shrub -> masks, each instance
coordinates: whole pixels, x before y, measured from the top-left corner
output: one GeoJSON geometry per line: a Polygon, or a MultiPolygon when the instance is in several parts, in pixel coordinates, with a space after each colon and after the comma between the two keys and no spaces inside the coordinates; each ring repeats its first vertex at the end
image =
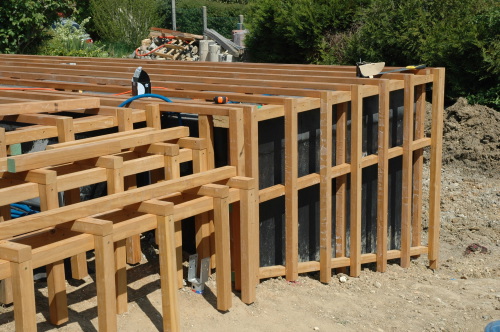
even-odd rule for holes
{"type": "Polygon", "coordinates": [[[349,34],[358,14],[360,8],[368,3],[368,0],[284,0],[280,1],[268,0],[256,0],[250,3],[249,24],[250,33],[246,38],[245,42],[250,51],[252,60],[260,62],[303,63],[323,63],[332,59],[329,47],[328,40],[334,40],[343,39],[342,34],[349,34]]]}
{"type": "Polygon", "coordinates": [[[163,21],[161,13],[161,4],[160,0],[90,0],[90,9],[99,35],[104,39],[108,41],[123,43],[131,47],[135,47],[140,44],[141,40],[145,38],[149,35],[149,28],[158,25],[163,21]]]}
{"type": "Polygon", "coordinates": [[[108,56],[107,52],[103,51],[104,46],[98,47],[97,44],[85,42],[88,37],[88,35],[85,30],[85,25],[89,22],[90,18],[84,19],[79,25],[81,29],[76,29],[73,25],[74,20],[70,18],[62,22],[60,21],[56,23],[52,33],[52,38],[46,41],[40,49],[40,54],[59,56],[71,56],[94,57],[104,57],[108,56]]]}
{"type": "Polygon", "coordinates": [[[71,0],[2,0],[0,7],[0,53],[34,53],[43,41],[48,38],[47,33],[49,27],[57,18],[57,12],[71,12],[73,9],[71,0]]]}
{"type": "Polygon", "coordinates": [[[446,94],[449,99],[455,99],[460,96],[471,96],[473,100],[479,100],[490,105],[496,99],[498,104],[498,91],[500,67],[500,47],[498,33],[500,29],[500,6],[496,0],[441,0],[437,1],[409,0],[403,2],[392,0],[373,0],[370,6],[363,10],[358,29],[349,41],[344,51],[344,57],[350,65],[360,58],[369,61],[385,61],[387,65],[400,66],[425,63],[429,66],[446,67],[446,94]]]}

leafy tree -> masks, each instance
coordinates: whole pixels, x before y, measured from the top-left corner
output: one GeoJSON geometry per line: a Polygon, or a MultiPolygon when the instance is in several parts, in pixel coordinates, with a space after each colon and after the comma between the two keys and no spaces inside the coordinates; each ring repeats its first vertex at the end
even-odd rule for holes
{"type": "Polygon", "coordinates": [[[73,12],[73,0],[2,0],[0,7],[0,53],[29,53],[35,52],[39,45],[48,37],[47,33],[52,22],[56,21],[58,12],[73,12]]]}
{"type": "Polygon", "coordinates": [[[161,10],[162,3],[158,0],[143,0],[139,1],[133,0],[90,0],[90,6],[92,17],[99,35],[104,39],[110,41],[123,43],[131,47],[135,47],[140,44],[140,41],[148,36],[150,27],[159,25],[162,21],[161,10]]]}
{"type": "Polygon", "coordinates": [[[430,66],[439,66],[446,67],[446,91],[449,98],[470,95],[482,95],[482,102],[491,104],[491,98],[498,100],[500,64],[499,56],[500,50],[499,34],[500,28],[500,4],[494,0],[408,0],[403,2],[394,0],[373,0],[370,6],[363,10],[358,29],[349,41],[345,50],[345,57],[350,65],[360,58],[369,61],[384,61],[389,65],[399,66],[424,63],[430,66]]]}
{"type": "Polygon", "coordinates": [[[347,33],[355,22],[360,8],[367,4],[369,0],[283,0],[278,1],[272,0],[255,0],[249,4],[249,21],[250,35],[246,37],[245,43],[250,50],[252,60],[262,62],[309,63],[321,63],[330,58],[327,40],[336,34],[347,33]]]}

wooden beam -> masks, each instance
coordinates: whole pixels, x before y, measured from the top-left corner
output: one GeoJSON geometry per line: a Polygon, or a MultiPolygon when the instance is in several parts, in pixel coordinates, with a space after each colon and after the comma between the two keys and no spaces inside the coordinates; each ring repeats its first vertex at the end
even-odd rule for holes
{"type": "Polygon", "coordinates": [[[430,268],[435,269],[438,267],[439,249],[440,213],[441,183],[442,149],[442,136],[443,124],[444,102],[444,88],[445,68],[436,68],[431,70],[434,77],[433,85],[432,108],[431,150],[430,173],[430,183],[429,191],[430,195],[429,202],[429,262],[430,268]]]}

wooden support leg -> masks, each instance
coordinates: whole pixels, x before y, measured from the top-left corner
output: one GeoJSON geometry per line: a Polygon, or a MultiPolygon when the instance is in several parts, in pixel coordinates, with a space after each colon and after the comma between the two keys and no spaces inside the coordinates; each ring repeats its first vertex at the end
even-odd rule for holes
{"type": "Polygon", "coordinates": [[[259,231],[258,214],[259,216],[258,192],[256,182],[253,178],[239,177],[233,177],[228,184],[232,187],[240,189],[240,253],[240,265],[239,269],[241,274],[241,298],[244,303],[249,304],[254,302],[256,298],[256,287],[259,281],[259,231]]]}
{"type": "Polygon", "coordinates": [[[320,139],[320,205],[320,281],[324,283],[330,282],[332,269],[331,265],[332,259],[332,171],[332,127],[333,123],[331,93],[323,92],[321,96],[320,119],[321,138],[320,139]]]}
{"type": "Polygon", "coordinates": [[[158,240],[160,255],[159,253],[160,276],[162,296],[163,327],[164,331],[180,331],[180,319],[177,288],[177,265],[176,261],[173,210],[173,204],[168,202],[153,200],[141,203],[140,211],[155,214],[157,215],[158,225],[158,240]]]}
{"type": "Polygon", "coordinates": [[[234,273],[234,290],[241,290],[241,259],[241,250],[240,233],[241,229],[240,218],[240,202],[234,202],[231,206],[230,220],[230,224],[231,262],[232,269],[234,273]]]}
{"type": "Polygon", "coordinates": [[[96,280],[98,311],[98,321],[99,331],[117,331],[116,300],[115,275],[114,249],[113,242],[113,223],[110,221],[91,218],[85,218],[75,221],[71,230],[86,233],[94,235],[96,275],[96,280]]]}
{"type": "Polygon", "coordinates": [[[290,98],[285,100],[285,220],[286,224],[285,229],[285,248],[286,246],[285,261],[286,279],[289,281],[295,281],[298,277],[298,186],[298,140],[297,136],[298,132],[298,121],[296,104],[295,100],[290,98]]]}
{"type": "MultiPolygon", "coordinates": [[[[74,279],[81,280],[88,275],[88,270],[86,253],[81,253],[70,258],[71,265],[72,277],[74,279]]],[[[64,196],[65,204],[66,205],[74,204],[80,202],[80,188],[75,188],[64,192],[64,196]]]]}
{"type": "Polygon", "coordinates": [[[362,86],[354,85],[351,89],[351,95],[352,99],[351,104],[351,167],[350,224],[350,275],[353,277],[358,277],[361,271],[361,220],[362,198],[361,194],[362,186],[362,168],[361,164],[362,154],[362,86]]]}
{"type": "MultiPolygon", "coordinates": [[[[161,143],[157,143],[151,145],[147,152],[152,153],[164,155],[164,168],[162,176],[165,180],[180,178],[179,146],[178,144],[161,143]]],[[[177,279],[179,288],[183,287],[182,243],[182,225],[181,221],[176,221],[174,226],[175,230],[176,251],[177,267],[177,279]]]]}
{"type": "MultiPolygon", "coordinates": [[[[140,240],[140,235],[135,235],[126,239],[127,259],[127,263],[132,265],[139,264],[142,259],[142,254],[140,240]]],[[[124,178],[125,186],[126,190],[132,189],[137,187],[136,180],[136,176],[132,175],[124,178]]]]}
{"type": "Polygon", "coordinates": [[[0,259],[9,260],[10,262],[14,308],[15,330],[21,332],[36,332],[36,313],[34,287],[31,247],[17,243],[7,242],[2,242],[0,245],[0,259]]]}
{"type": "MultiPolygon", "coordinates": [[[[0,282],[0,303],[5,304],[9,304],[13,302],[12,286],[12,282],[10,277],[1,281],[0,282]]],[[[7,206],[1,206],[0,209],[0,222],[6,221],[10,219],[11,218],[10,205],[5,205],[7,206]]],[[[0,133],[1,135],[1,131],[0,129],[0,133]]],[[[0,138],[1,140],[1,136],[0,134],[0,138]]]]}
{"type": "Polygon", "coordinates": [[[431,156],[430,173],[429,204],[429,239],[428,241],[429,251],[428,255],[430,268],[434,269],[438,268],[439,246],[440,215],[441,179],[442,153],[442,138],[443,124],[444,102],[444,88],[445,68],[436,68],[431,70],[433,75],[432,116],[431,141],[431,156]]]}
{"type": "MultiPolygon", "coordinates": [[[[47,266],[47,283],[49,298],[50,322],[56,325],[64,324],[68,319],[68,312],[66,294],[66,289],[64,267],[63,261],[58,261],[47,266]]],[[[38,183],[40,200],[40,208],[43,211],[59,208],[59,200],[57,186],[57,173],[52,170],[39,169],[38,170],[29,171],[27,176],[30,181],[38,183]]],[[[62,123],[68,123],[69,119],[65,118],[62,123]]],[[[72,135],[69,131],[68,135],[72,135]]],[[[68,128],[64,126],[62,128],[68,128]]]]}
{"type": "Polygon", "coordinates": [[[377,246],[376,250],[377,260],[377,271],[381,272],[385,272],[387,267],[387,240],[388,218],[388,176],[389,162],[388,158],[389,138],[389,90],[387,81],[381,81],[379,87],[379,112],[378,135],[378,155],[379,159],[378,166],[377,191],[377,246]]]}
{"type": "MultiPolygon", "coordinates": [[[[413,247],[420,246],[422,241],[422,214],[423,200],[422,183],[424,158],[423,157],[423,149],[419,149],[414,151],[413,152],[413,196],[412,219],[412,239],[411,244],[413,247]]],[[[415,140],[424,138],[425,134],[426,99],[426,84],[416,86],[416,104],[415,127],[415,131],[414,136],[415,140]]]]}
{"type": "Polygon", "coordinates": [[[228,311],[232,305],[231,278],[231,265],[230,242],[229,200],[229,187],[223,185],[209,184],[203,186],[199,189],[197,194],[205,196],[209,196],[213,197],[215,236],[215,242],[217,266],[216,270],[217,276],[216,280],[217,284],[217,309],[221,311],[228,311]]]}
{"type": "Polygon", "coordinates": [[[47,265],[47,276],[48,292],[50,312],[50,322],[55,325],[60,325],[68,321],[68,310],[66,292],[66,284],[64,266],[64,262],[63,260],[47,265]]]}
{"type": "MultiPolygon", "coordinates": [[[[336,236],[335,247],[335,257],[339,258],[341,257],[345,257],[346,253],[346,190],[347,176],[343,175],[336,178],[336,189],[335,194],[336,206],[335,217],[336,223],[335,232],[336,236]]],[[[347,115],[348,103],[344,103],[337,105],[336,124],[336,165],[344,164],[346,161],[347,115]]],[[[339,273],[347,273],[347,269],[346,267],[335,269],[339,273]]]]}
{"type": "Polygon", "coordinates": [[[127,311],[128,307],[127,287],[126,264],[126,240],[121,240],[115,243],[115,271],[116,269],[115,278],[116,294],[117,314],[121,314],[127,311]]]}
{"type": "Polygon", "coordinates": [[[401,227],[401,259],[400,263],[403,268],[409,267],[410,263],[411,231],[412,188],[412,183],[413,153],[411,149],[411,144],[413,141],[413,134],[414,130],[413,126],[414,112],[414,75],[406,75],[404,79],[405,86],[404,91],[404,105],[403,128],[403,154],[402,177],[402,204],[401,227]]]}

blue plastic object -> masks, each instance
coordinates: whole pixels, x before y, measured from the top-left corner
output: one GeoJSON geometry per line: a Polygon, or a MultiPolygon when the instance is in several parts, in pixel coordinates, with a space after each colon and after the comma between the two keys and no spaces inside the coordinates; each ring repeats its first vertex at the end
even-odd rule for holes
{"type": "Polygon", "coordinates": [[[500,320],[496,320],[498,321],[491,322],[485,327],[484,332],[500,332],[500,320]]]}
{"type": "Polygon", "coordinates": [[[15,203],[10,205],[11,207],[11,218],[17,218],[36,213],[40,212],[38,211],[33,209],[29,206],[25,204],[24,204],[15,203]]]}
{"type": "MultiPolygon", "coordinates": [[[[118,107],[127,107],[134,101],[138,99],[145,98],[157,98],[162,100],[166,102],[172,103],[172,100],[164,96],[156,94],[142,94],[140,95],[134,96],[124,101],[120,104],[119,103],[118,107]]],[[[179,125],[182,125],[182,121],[180,113],[171,112],[177,114],[179,122],[179,125]]]]}

